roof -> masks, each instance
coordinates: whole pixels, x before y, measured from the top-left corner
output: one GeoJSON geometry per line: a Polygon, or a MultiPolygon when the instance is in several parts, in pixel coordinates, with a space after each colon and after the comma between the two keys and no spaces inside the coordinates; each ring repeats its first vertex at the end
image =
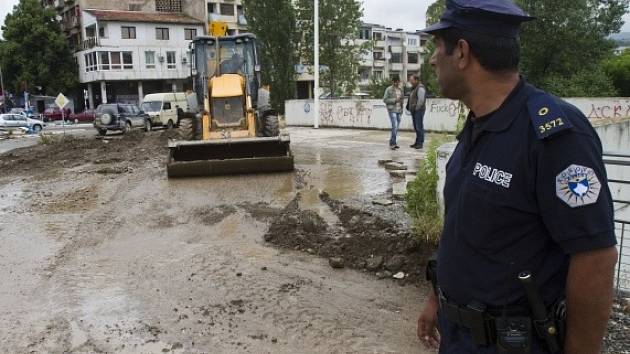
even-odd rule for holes
{"type": "Polygon", "coordinates": [[[198,20],[180,13],[156,12],[124,11],[105,10],[87,9],[85,11],[93,15],[99,20],[105,21],[128,22],[159,23],[186,24],[192,24],[203,25],[203,21],[198,20]]]}

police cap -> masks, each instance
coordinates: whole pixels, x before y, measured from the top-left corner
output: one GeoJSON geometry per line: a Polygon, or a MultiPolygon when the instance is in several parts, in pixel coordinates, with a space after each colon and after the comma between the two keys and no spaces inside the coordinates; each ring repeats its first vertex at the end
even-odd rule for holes
{"type": "Polygon", "coordinates": [[[421,31],[428,33],[433,33],[445,29],[453,27],[461,30],[475,32],[500,37],[517,38],[518,36],[521,23],[533,20],[534,18],[528,15],[510,0],[446,0],[446,9],[439,22],[421,31]]]}

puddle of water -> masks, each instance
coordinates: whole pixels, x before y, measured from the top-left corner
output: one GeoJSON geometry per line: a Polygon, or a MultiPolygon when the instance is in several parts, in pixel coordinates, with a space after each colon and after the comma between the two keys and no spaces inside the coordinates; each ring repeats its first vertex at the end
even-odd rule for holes
{"type": "Polygon", "coordinates": [[[301,192],[301,198],[299,203],[301,210],[310,210],[316,212],[329,226],[339,225],[340,221],[336,214],[331,210],[329,206],[320,200],[319,196],[320,190],[314,188],[309,190],[301,192]]]}

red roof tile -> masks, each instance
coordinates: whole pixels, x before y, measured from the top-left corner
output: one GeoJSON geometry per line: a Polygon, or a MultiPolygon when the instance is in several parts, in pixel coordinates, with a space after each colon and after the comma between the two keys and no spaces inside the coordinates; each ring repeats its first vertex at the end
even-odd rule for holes
{"type": "Polygon", "coordinates": [[[197,24],[202,25],[204,22],[180,13],[154,12],[126,11],[100,10],[88,9],[85,11],[93,15],[99,20],[107,21],[128,22],[162,23],[185,24],[197,24]]]}

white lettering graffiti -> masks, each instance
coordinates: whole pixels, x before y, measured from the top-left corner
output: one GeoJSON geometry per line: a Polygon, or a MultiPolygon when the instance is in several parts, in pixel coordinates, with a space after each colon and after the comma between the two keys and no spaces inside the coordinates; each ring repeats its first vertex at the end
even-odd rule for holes
{"type": "Polygon", "coordinates": [[[473,176],[476,176],[483,180],[487,181],[506,188],[510,188],[510,185],[513,175],[510,173],[493,168],[491,166],[483,165],[477,162],[473,171],[473,176]]]}

